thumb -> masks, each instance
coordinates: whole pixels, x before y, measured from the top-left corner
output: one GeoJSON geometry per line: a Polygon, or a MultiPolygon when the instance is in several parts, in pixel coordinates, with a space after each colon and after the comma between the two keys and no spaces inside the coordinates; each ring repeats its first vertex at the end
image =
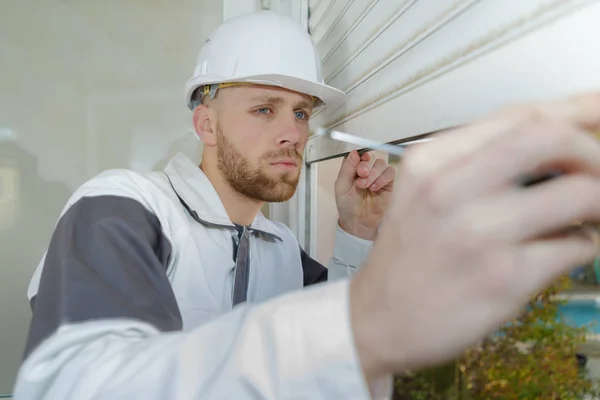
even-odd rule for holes
{"type": "Polygon", "coordinates": [[[336,195],[344,194],[351,190],[354,184],[356,178],[357,172],[357,167],[361,160],[360,156],[356,150],[352,150],[348,155],[343,161],[335,183],[336,195]]]}

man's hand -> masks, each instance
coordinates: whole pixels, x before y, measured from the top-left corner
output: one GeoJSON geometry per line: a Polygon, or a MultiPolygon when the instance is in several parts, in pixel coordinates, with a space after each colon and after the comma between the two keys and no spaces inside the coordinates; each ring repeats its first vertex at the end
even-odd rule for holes
{"type": "Polygon", "coordinates": [[[377,231],[390,202],[396,173],[394,168],[390,167],[382,158],[372,161],[373,157],[371,153],[366,153],[359,155],[357,151],[352,151],[344,160],[335,183],[335,194],[339,217],[339,224],[342,229],[355,236],[368,240],[374,240],[377,231]]]}
{"type": "Polygon", "coordinates": [[[532,295],[541,291],[562,273],[593,260],[600,250],[598,230],[573,232],[565,230],[575,221],[600,221],[600,143],[589,131],[600,129],[600,93],[554,102],[512,108],[469,126],[439,135],[435,141],[409,149],[398,174],[402,184],[395,194],[368,261],[350,283],[351,318],[358,352],[367,378],[431,366],[456,357],[518,313],[532,295]],[[521,176],[558,167],[564,174],[560,177],[526,188],[516,184],[521,176]]]}

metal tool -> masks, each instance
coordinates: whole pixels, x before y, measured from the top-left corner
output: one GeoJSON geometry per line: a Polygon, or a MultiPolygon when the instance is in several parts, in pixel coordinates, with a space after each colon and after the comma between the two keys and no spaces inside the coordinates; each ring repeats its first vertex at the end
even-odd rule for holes
{"type": "Polygon", "coordinates": [[[419,139],[414,141],[396,145],[383,143],[360,137],[336,130],[329,131],[321,128],[317,130],[317,135],[327,136],[331,139],[362,147],[367,149],[384,151],[394,155],[400,156],[404,155],[406,145],[433,140],[432,138],[419,139]]]}
{"type": "MultiPolygon", "coordinates": [[[[382,143],[336,130],[328,131],[322,128],[316,131],[318,135],[324,135],[330,137],[331,139],[374,150],[380,150],[399,156],[404,155],[407,145],[413,144],[419,142],[423,142],[433,140],[433,138],[428,138],[420,139],[402,144],[395,145],[382,143]]],[[[519,180],[518,184],[523,187],[527,187],[542,183],[561,175],[561,171],[552,170],[540,175],[526,175],[519,180]]]]}
{"type": "MultiPolygon", "coordinates": [[[[322,128],[317,130],[317,134],[327,136],[335,140],[362,147],[366,149],[379,150],[384,151],[397,156],[403,156],[406,150],[406,146],[419,142],[424,142],[433,140],[433,138],[424,138],[413,141],[395,145],[383,143],[352,135],[347,133],[334,130],[329,131],[322,128]]],[[[517,185],[525,188],[537,185],[559,177],[563,174],[561,170],[551,170],[540,174],[527,175],[516,181],[517,185]]],[[[566,233],[578,232],[582,230],[591,228],[600,232],[600,223],[596,222],[576,222],[567,228],[566,233]]]]}

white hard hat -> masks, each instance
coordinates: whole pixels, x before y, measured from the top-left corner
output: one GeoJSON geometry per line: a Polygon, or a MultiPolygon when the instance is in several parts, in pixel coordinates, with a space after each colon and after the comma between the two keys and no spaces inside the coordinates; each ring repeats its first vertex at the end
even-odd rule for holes
{"type": "Polygon", "coordinates": [[[199,54],[193,75],[185,84],[185,100],[190,109],[196,107],[192,95],[200,87],[206,95],[212,88],[212,96],[218,87],[225,87],[237,84],[251,83],[277,86],[312,96],[329,106],[341,103],[344,98],[344,92],[325,84],[321,72],[321,61],[314,43],[305,28],[290,17],[282,16],[270,11],[261,11],[237,16],[226,21],[218,27],[206,41],[199,54]]]}

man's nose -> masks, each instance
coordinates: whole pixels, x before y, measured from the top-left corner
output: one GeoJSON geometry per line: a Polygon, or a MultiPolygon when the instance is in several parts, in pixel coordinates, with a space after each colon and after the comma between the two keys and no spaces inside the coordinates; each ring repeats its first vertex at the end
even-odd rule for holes
{"type": "Polygon", "coordinates": [[[286,147],[291,146],[295,147],[302,141],[305,134],[304,129],[293,114],[291,118],[285,118],[285,121],[282,122],[281,132],[278,139],[278,147],[286,147]]]}

